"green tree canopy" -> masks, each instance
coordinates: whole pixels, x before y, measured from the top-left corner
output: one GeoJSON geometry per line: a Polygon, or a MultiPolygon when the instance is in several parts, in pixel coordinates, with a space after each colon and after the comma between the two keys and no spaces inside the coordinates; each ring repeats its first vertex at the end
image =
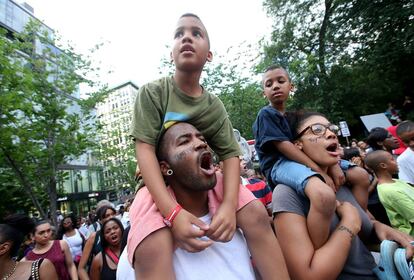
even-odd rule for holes
{"type": "Polygon", "coordinates": [[[42,27],[39,23],[31,22],[21,34],[12,34],[0,29],[0,151],[0,167],[3,172],[1,179],[13,177],[13,181],[1,182],[2,186],[7,184],[12,192],[21,187],[31,199],[31,203],[40,213],[42,217],[46,217],[47,209],[52,213],[56,211],[58,171],[60,165],[67,163],[89,151],[94,144],[94,124],[91,112],[94,103],[102,97],[104,91],[98,90],[91,92],[87,100],[83,101],[76,94],[81,83],[97,88],[97,83],[86,78],[96,70],[84,56],[75,53],[71,47],[59,49],[55,47],[57,42],[51,38],[51,34],[42,31],[42,27]],[[43,197],[47,197],[48,205],[44,203],[43,197]]]}
{"type": "Polygon", "coordinates": [[[259,72],[270,64],[279,64],[287,68],[293,78],[297,88],[290,105],[290,109],[306,108],[319,111],[326,114],[332,121],[347,120],[349,124],[354,125],[358,123],[359,116],[386,111],[387,102],[402,103],[404,95],[412,95],[414,88],[413,76],[414,72],[414,2],[407,0],[383,0],[379,1],[363,0],[346,1],[342,0],[265,0],[264,5],[270,17],[274,19],[274,28],[271,41],[263,46],[264,53],[262,61],[258,67],[259,72]]]}

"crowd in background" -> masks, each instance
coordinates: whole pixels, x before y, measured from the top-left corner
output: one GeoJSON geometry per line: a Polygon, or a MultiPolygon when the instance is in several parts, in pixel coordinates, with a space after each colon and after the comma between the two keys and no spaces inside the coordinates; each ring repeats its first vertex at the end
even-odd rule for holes
{"type": "MultiPolygon", "coordinates": [[[[23,214],[13,214],[4,218],[0,228],[0,241],[4,244],[10,244],[10,249],[0,253],[0,258],[4,257],[11,266],[7,279],[13,275],[14,279],[53,279],[114,279],[119,258],[126,243],[125,229],[129,227],[128,211],[132,200],[129,200],[115,210],[114,205],[106,200],[102,200],[88,213],[87,217],[75,217],[74,213],[63,216],[59,210],[56,214],[58,226],[53,226],[49,220],[41,220],[37,218],[30,218],[23,214]]],[[[8,265],[3,262],[3,268],[7,271],[8,265]]]]}

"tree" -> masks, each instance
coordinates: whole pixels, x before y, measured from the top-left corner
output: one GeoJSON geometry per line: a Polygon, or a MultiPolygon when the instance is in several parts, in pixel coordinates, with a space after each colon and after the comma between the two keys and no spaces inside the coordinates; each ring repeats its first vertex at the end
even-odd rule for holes
{"type": "MultiPolygon", "coordinates": [[[[1,94],[0,103],[0,166],[6,166],[8,171],[14,175],[14,188],[18,188],[17,184],[23,189],[30,198],[32,204],[40,213],[43,218],[47,217],[47,208],[52,214],[56,212],[57,194],[57,182],[59,178],[59,166],[76,158],[90,150],[94,145],[94,127],[93,118],[90,112],[94,105],[104,94],[103,88],[93,81],[87,78],[96,71],[85,57],[75,53],[70,46],[63,49],[56,48],[57,41],[52,39],[51,35],[44,31],[39,23],[30,22],[23,33],[17,34],[12,34],[0,29],[0,90],[1,94]],[[100,88],[89,94],[89,98],[84,101],[74,95],[82,83],[100,88]],[[48,199],[48,208],[44,205],[38,191],[48,199]]],[[[50,215],[55,223],[55,215],[50,215]]]]}
{"type": "Polygon", "coordinates": [[[239,69],[247,69],[234,62],[229,61],[226,63],[221,62],[215,65],[206,67],[206,74],[203,80],[203,84],[205,88],[214,93],[216,93],[224,105],[234,128],[238,129],[243,137],[247,139],[253,139],[252,126],[256,118],[258,111],[268,102],[262,96],[262,89],[260,84],[247,77],[243,77],[243,76],[239,69]]]}
{"type": "Polygon", "coordinates": [[[234,128],[238,129],[243,137],[247,139],[253,139],[252,126],[260,109],[267,104],[267,100],[263,96],[263,91],[260,82],[261,77],[257,76],[254,72],[254,67],[258,61],[257,48],[249,42],[244,42],[235,47],[230,47],[225,54],[217,56],[213,61],[205,66],[205,70],[202,76],[202,83],[206,89],[218,96],[224,105],[234,128]]]}
{"type": "Polygon", "coordinates": [[[307,108],[323,112],[333,121],[346,119],[352,125],[357,123],[360,115],[375,113],[385,110],[387,101],[399,102],[404,95],[411,95],[414,87],[412,82],[414,59],[414,28],[412,19],[414,15],[414,3],[408,0],[383,0],[379,1],[363,0],[346,1],[342,0],[265,0],[264,5],[269,15],[273,18],[275,23],[271,41],[263,46],[263,57],[257,71],[263,70],[267,65],[277,63],[287,68],[297,86],[297,90],[290,104],[290,109],[307,108]]]}

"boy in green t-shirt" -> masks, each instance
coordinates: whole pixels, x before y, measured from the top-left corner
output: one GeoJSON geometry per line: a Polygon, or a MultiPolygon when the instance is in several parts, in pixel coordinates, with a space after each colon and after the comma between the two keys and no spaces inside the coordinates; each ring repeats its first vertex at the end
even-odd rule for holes
{"type": "MultiPolygon", "coordinates": [[[[174,35],[174,41],[171,57],[175,65],[174,77],[163,78],[140,88],[135,105],[131,133],[135,139],[136,155],[141,174],[156,206],[163,217],[166,225],[171,227],[174,242],[180,247],[192,252],[200,251],[213,244],[211,240],[225,242],[231,239],[235,231],[240,179],[239,174],[239,146],[233,135],[233,129],[223,104],[216,96],[205,91],[199,83],[200,77],[205,63],[212,60],[212,56],[208,34],[201,20],[195,14],[185,14],[179,19],[174,35]],[[222,202],[212,218],[211,225],[206,225],[196,217],[180,207],[167,191],[156,156],[156,149],[160,137],[165,130],[175,122],[187,122],[195,126],[205,137],[209,145],[224,163],[224,194],[222,202]],[[208,241],[198,239],[205,235],[212,239],[208,241]],[[200,230],[192,226],[197,226],[200,230]]],[[[267,215],[264,209],[258,203],[256,209],[249,214],[250,218],[241,220],[252,221],[248,224],[237,220],[237,224],[244,232],[254,260],[259,271],[265,279],[271,279],[280,274],[274,261],[281,258],[281,252],[270,226],[263,217],[267,215]]],[[[154,279],[168,279],[173,278],[172,255],[156,253],[170,233],[166,233],[167,228],[148,230],[152,221],[148,221],[148,227],[144,222],[145,235],[137,237],[138,241],[131,235],[127,243],[138,244],[134,252],[129,252],[129,259],[135,266],[136,274],[154,279]],[[155,266],[154,262],[165,264],[162,268],[155,266]]],[[[204,162],[200,165],[208,169],[212,166],[212,162],[204,162]]],[[[139,199],[135,199],[132,207],[141,208],[139,199]]],[[[131,227],[137,221],[131,217],[131,227]]]]}
{"type": "Polygon", "coordinates": [[[393,227],[414,237],[414,188],[406,182],[398,179],[395,179],[391,176],[398,174],[398,166],[397,162],[391,153],[382,150],[379,150],[368,153],[364,161],[367,166],[374,171],[378,179],[378,183],[377,187],[379,198],[385,209],[388,217],[393,227]]]}

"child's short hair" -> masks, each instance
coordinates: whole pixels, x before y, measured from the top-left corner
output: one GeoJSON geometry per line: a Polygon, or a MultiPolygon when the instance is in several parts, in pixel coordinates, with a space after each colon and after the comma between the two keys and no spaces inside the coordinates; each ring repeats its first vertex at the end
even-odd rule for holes
{"type": "Polygon", "coordinates": [[[206,28],[204,24],[198,15],[197,15],[193,13],[186,13],[182,14],[179,18],[180,19],[184,17],[193,17],[200,21],[200,22],[202,25],[204,29],[206,36],[208,44],[209,50],[210,48],[210,41],[208,33],[206,28]]]}
{"type": "Polygon", "coordinates": [[[369,168],[376,173],[379,170],[380,164],[386,162],[387,158],[387,156],[389,153],[383,150],[378,150],[368,153],[364,160],[364,162],[368,168],[369,168]]]}
{"type": "Polygon", "coordinates": [[[407,121],[404,121],[399,124],[398,124],[396,132],[399,137],[401,136],[401,134],[412,131],[414,130],[414,122],[409,120],[405,120],[407,121]]]}
{"type": "Polygon", "coordinates": [[[193,17],[201,21],[200,17],[193,13],[185,13],[181,15],[180,18],[187,17],[193,17]]]}
{"type": "Polygon", "coordinates": [[[286,69],[282,66],[277,64],[273,64],[269,66],[264,70],[263,75],[268,72],[276,69],[282,69],[286,74],[290,82],[291,80],[290,76],[286,69]]]}

